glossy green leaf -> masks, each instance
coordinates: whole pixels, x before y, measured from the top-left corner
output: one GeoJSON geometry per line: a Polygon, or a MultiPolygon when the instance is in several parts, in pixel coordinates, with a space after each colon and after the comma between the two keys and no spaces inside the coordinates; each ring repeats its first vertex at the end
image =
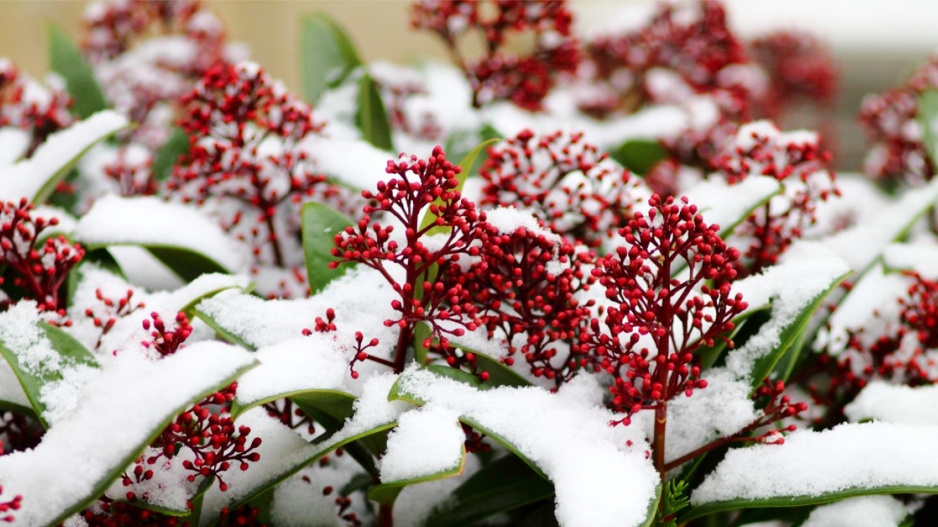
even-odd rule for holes
{"type": "Polygon", "coordinates": [[[188,134],[182,129],[178,127],[174,127],[172,133],[167,141],[155,154],[153,159],[152,170],[154,177],[157,181],[164,181],[168,179],[172,173],[172,169],[182,155],[188,152],[190,143],[188,134]]]}
{"type": "MultiPolygon", "coordinates": [[[[37,372],[34,368],[28,368],[22,364],[16,349],[4,342],[0,341],[0,353],[10,366],[21,385],[35,413],[44,427],[48,428],[49,424],[46,413],[47,409],[41,400],[40,394],[44,386],[59,381],[63,379],[62,371],[46,366],[37,372]]],[[[80,365],[93,368],[98,368],[97,362],[92,354],[79,342],[73,337],[61,329],[43,322],[38,325],[51,345],[52,349],[59,355],[61,364],[66,367],[70,367],[80,365]]]]}
{"type": "Polygon", "coordinates": [[[630,139],[625,142],[616,149],[610,152],[610,156],[624,167],[636,174],[643,175],[647,174],[655,164],[667,157],[667,152],[661,145],[659,141],[651,139],[630,139]]]}
{"type": "Polygon", "coordinates": [[[933,163],[938,163],[938,90],[933,89],[929,89],[922,92],[918,98],[918,111],[917,118],[922,129],[923,133],[923,143],[927,152],[933,163]]]}
{"type": "Polygon", "coordinates": [[[786,353],[799,336],[805,329],[811,317],[827,296],[850,273],[845,273],[832,282],[826,289],[814,297],[811,301],[804,305],[798,314],[782,330],[779,336],[779,343],[771,352],[757,360],[753,366],[750,377],[753,390],[761,386],[764,379],[768,377],[779,361],[786,353]]]}
{"type": "Polygon", "coordinates": [[[359,80],[358,108],[355,119],[356,124],[361,132],[364,140],[378,148],[389,151],[393,151],[392,129],[387,112],[381,97],[378,85],[369,74],[364,73],[359,80]]]}
{"type": "Polygon", "coordinates": [[[318,12],[303,18],[300,39],[301,81],[305,98],[309,103],[316,103],[323,93],[344,81],[353,70],[363,64],[350,38],[343,28],[325,13],[318,12]]]}
{"type": "Polygon", "coordinates": [[[187,283],[206,273],[219,273],[226,274],[230,272],[226,267],[202,253],[181,247],[160,245],[144,245],[145,249],[187,283]]]}
{"type": "Polygon", "coordinates": [[[104,95],[94,75],[91,67],[78,48],[71,41],[64,30],[54,25],[50,25],[48,29],[49,45],[49,63],[51,70],[63,77],[69,93],[74,98],[73,111],[82,118],[86,118],[96,112],[107,108],[107,103],[104,95]]]}
{"type": "Polygon", "coordinates": [[[479,470],[458,487],[451,495],[451,504],[427,519],[425,527],[454,527],[474,525],[489,517],[533,503],[553,497],[553,485],[530,468],[526,463],[516,456],[508,455],[493,462],[479,470]]]}
{"type": "Polygon", "coordinates": [[[352,415],[352,406],[356,398],[350,394],[335,390],[301,390],[299,391],[289,391],[273,393],[266,397],[251,401],[247,404],[237,399],[232,402],[231,415],[235,417],[252,408],[287,397],[297,403],[316,408],[341,421],[352,415]]]}
{"type": "Polygon", "coordinates": [[[861,496],[889,494],[938,494],[938,487],[892,485],[864,489],[852,488],[837,492],[826,493],[816,496],[800,496],[780,497],[764,499],[738,499],[709,503],[691,508],[681,517],[681,521],[686,521],[725,511],[737,511],[743,509],[762,508],[798,507],[825,504],[849,498],[861,496]]]}
{"type": "Polygon", "coordinates": [[[329,269],[329,263],[337,260],[332,256],[331,251],[334,246],[334,237],[348,226],[354,226],[353,222],[341,213],[330,207],[320,203],[308,202],[303,204],[302,211],[302,239],[309,286],[312,294],[319,292],[332,280],[344,274],[352,264],[347,262],[334,269],[329,269]]]}

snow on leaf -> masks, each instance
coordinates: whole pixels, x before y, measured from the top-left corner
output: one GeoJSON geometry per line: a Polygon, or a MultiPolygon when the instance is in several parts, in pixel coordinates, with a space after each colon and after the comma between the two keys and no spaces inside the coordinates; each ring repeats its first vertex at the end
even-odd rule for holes
{"type": "Polygon", "coordinates": [[[910,507],[892,496],[860,496],[821,506],[812,511],[806,521],[799,527],[879,527],[898,526],[911,513],[910,507]]]}
{"type": "Polygon", "coordinates": [[[608,427],[614,415],[601,407],[583,399],[578,391],[556,394],[534,387],[522,388],[500,387],[482,391],[460,382],[436,375],[427,369],[411,367],[400,377],[399,395],[457,411],[463,421],[501,440],[511,449],[538,467],[554,484],[557,502],[556,516],[560,524],[568,526],[640,525],[645,520],[648,505],[654,498],[658,477],[645,453],[647,446],[636,427],[608,427]],[[632,447],[626,447],[626,441],[631,441],[632,447]],[[590,479],[581,477],[588,472],[590,479]]]}
{"type": "Polygon", "coordinates": [[[754,209],[763,204],[782,189],[777,179],[765,176],[748,177],[733,185],[728,185],[725,180],[716,178],[710,179],[702,182],[684,192],[690,203],[696,205],[708,223],[720,225],[720,235],[725,239],[739,223],[745,220],[754,209]]]}
{"type": "Polygon", "coordinates": [[[694,507],[688,518],[723,510],[750,507],[793,506],[823,503],[858,495],[902,493],[938,493],[938,451],[933,447],[938,427],[873,422],[856,424],[843,424],[826,431],[799,430],[788,435],[783,445],[763,444],[731,450],[717,466],[692,493],[691,502],[694,507]]]}
{"type": "Polygon", "coordinates": [[[93,502],[173,417],[205,395],[231,383],[238,375],[254,363],[250,353],[216,342],[195,343],[160,361],[150,361],[130,354],[118,357],[103,368],[100,375],[77,394],[75,408],[48,430],[39,446],[30,451],[16,452],[0,457],[0,485],[12,495],[23,495],[23,502],[13,525],[40,525],[55,524],[93,502]]]}
{"type": "Polygon", "coordinates": [[[45,201],[67,172],[82,155],[96,143],[127,126],[129,121],[116,111],[104,110],[49,136],[43,144],[36,150],[31,158],[22,161],[0,172],[0,199],[9,200],[18,200],[24,196],[37,203],[45,201]]]}
{"type": "Polygon", "coordinates": [[[182,204],[166,202],[156,197],[134,197],[126,198],[113,195],[107,195],[97,200],[90,210],[79,221],[73,234],[74,239],[92,250],[110,245],[138,245],[146,248],[184,279],[191,280],[203,272],[236,272],[244,268],[249,256],[248,249],[225,234],[216,222],[191,207],[182,204]]]}
{"type": "Polygon", "coordinates": [[[851,403],[846,406],[844,410],[847,417],[853,422],[869,419],[873,419],[893,423],[924,425],[938,425],[938,385],[914,387],[890,384],[882,381],[873,381],[864,388],[851,403]]]}

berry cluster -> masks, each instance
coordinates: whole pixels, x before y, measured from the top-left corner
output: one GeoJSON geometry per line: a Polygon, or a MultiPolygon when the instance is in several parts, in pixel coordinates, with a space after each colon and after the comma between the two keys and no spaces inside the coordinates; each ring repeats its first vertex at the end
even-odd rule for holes
{"type": "Polygon", "coordinates": [[[780,118],[788,106],[800,100],[826,106],[833,102],[837,92],[837,73],[832,56],[817,38],[808,33],[799,31],[780,31],[754,40],[751,44],[752,56],[767,72],[769,79],[769,89],[760,108],[764,117],[775,119],[780,118]]]}
{"type": "Polygon", "coordinates": [[[554,231],[572,240],[579,240],[595,248],[630,217],[632,206],[641,193],[637,182],[627,171],[608,159],[608,154],[599,151],[597,147],[584,141],[582,133],[566,133],[562,131],[538,136],[529,130],[524,130],[517,135],[489,148],[487,160],[479,172],[486,183],[481,201],[483,205],[522,205],[542,220],[554,231]]]}
{"type": "Polygon", "coordinates": [[[25,156],[30,157],[36,149],[51,134],[72,124],[74,120],[69,111],[72,101],[62,85],[54,84],[48,88],[44,87],[18,70],[15,65],[5,59],[0,58],[0,128],[13,127],[26,131],[30,137],[25,156]]]}
{"type": "Polygon", "coordinates": [[[141,302],[135,304],[131,301],[134,293],[133,289],[128,289],[125,294],[116,301],[104,295],[101,289],[96,289],[95,294],[96,298],[101,305],[102,312],[97,313],[90,307],[86,309],[84,313],[87,318],[91,320],[93,325],[100,330],[100,333],[94,349],[100,348],[102,339],[114,326],[118,318],[122,318],[136,311],[145,307],[145,303],[141,302]]]}
{"type": "MultiPolygon", "coordinates": [[[[22,496],[18,495],[8,501],[0,502],[0,521],[8,523],[15,521],[15,517],[11,512],[19,509],[22,501],[22,496]]],[[[2,494],[3,489],[0,485],[0,494],[2,494]]]]}
{"type": "MultiPolygon", "coordinates": [[[[63,235],[42,236],[43,231],[58,224],[58,218],[46,219],[32,215],[33,205],[24,197],[19,203],[5,202],[0,205],[0,262],[5,266],[0,277],[0,283],[9,283],[22,298],[37,301],[40,310],[57,312],[64,317],[64,297],[61,290],[69,273],[84,257],[84,249],[79,245],[70,243],[63,235]]],[[[8,304],[13,299],[5,299],[8,304]]]]}
{"type": "Polygon", "coordinates": [[[144,319],[142,323],[143,329],[151,332],[151,340],[142,342],[144,348],[152,350],[156,352],[160,358],[174,354],[182,345],[192,332],[192,327],[186,315],[182,312],[178,312],[175,318],[175,329],[168,330],[158,312],[151,312],[152,324],[150,319],[144,319]]]}
{"type": "Polygon", "coordinates": [[[301,268],[297,255],[303,254],[296,246],[300,231],[299,210],[302,201],[314,198],[325,200],[339,191],[325,182],[325,177],[315,173],[306,152],[297,147],[298,142],[322,129],[323,125],[314,122],[311,108],[287,92],[253,63],[241,63],[237,65],[220,64],[210,69],[193,91],[183,98],[189,113],[180,123],[191,137],[190,150],[175,169],[168,187],[185,201],[210,206],[221,218],[225,228],[253,245],[256,264],[301,268]]]}
{"type": "Polygon", "coordinates": [[[737,183],[750,176],[760,175],[773,177],[784,185],[784,191],[751,214],[736,232],[736,236],[742,238],[738,245],[747,247],[744,253],[744,261],[738,263],[738,269],[745,274],[756,273],[777,262],[780,255],[797,239],[802,237],[806,229],[816,223],[816,209],[818,204],[841,194],[835,183],[835,175],[828,169],[829,153],[821,151],[817,134],[796,132],[784,134],[766,120],[741,126],[730,150],[715,160],[719,173],[731,184],[737,183]]]}
{"type": "Polygon", "coordinates": [[[579,52],[575,40],[571,38],[572,15],[567,9],[565,0],[541,0],[533,2],[521,2],[513,0],[492,0],[485,2],[474,0],[421,0],[413,4],[412,27],[433,31],[440,36],[458,65],[465,73],[473,92],[472,103],[475,108],[500,100],[508,100],[521,108],[537,111],[560,73],[574,73],[579,62],[579,52]],[[467,59],[460,45],[464,36],[472,30],[480,32],[484,39],[484,55],[476,60],[467,59]],[[508,51],[508,42],[514,35],[533,34],[534,49],[527,54],[514,54],[508,51]]]}

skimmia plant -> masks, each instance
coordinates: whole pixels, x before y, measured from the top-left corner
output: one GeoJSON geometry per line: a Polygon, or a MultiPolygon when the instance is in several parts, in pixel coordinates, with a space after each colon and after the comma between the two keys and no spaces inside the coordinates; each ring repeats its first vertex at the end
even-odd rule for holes
{"type": "MultiPolygon", "coordinates": [[[[245,525],[380,526],[561,525],[565,527],[715,525],[860,525],[873,516],[887,525],[929,524],[937,495],[938,313],[938,183],[934,182],[938,110],[934,57],[897,89],[867,98],[858,115],[872,145],[862,174],[838,173],[822,132],[783,129],[793,107],[827,108],[836,99],[837,73],[825,44],[811,35],[787,30],[746,39],[732,31],[726,6],[714,0],[663,3],[620,28],[578,32],[576,5],[563,1],[422,0],[411,4],[412,25],[439,38],[451,61],[408,66],[364,63],[346,31],[322,13],[302,19],[303,95],[296,95],[227,39],[222,23],[198,0],[115,0],[90,3],[76,45],[58,28],[50,31],[50,78],[37,82],[4,58],[0,66],[0,522],[28,526],[245,525]]],[[[814,111],[824,133],[831,118],[814,111]]]]}

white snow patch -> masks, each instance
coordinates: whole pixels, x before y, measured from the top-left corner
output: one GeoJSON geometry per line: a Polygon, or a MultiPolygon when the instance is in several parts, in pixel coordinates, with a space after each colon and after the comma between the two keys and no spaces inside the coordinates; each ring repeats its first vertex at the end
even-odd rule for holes
{"type": "Polygon", "coordinates": [[[894,497],[886,495],[874,495],[851,498],[820,506],[813,510],[801,527],[896,527],[907,517],[910,512],[906,505],[894,497]]]}
{"type": "Polygon", "coordinates": [[[868,419],[873,419],[893,423],[925,425],[938,425],[938,386],[929,386],[911,387],[903,385],[895,385],[880,381],[873,381],[863,389],[851,403],[845,407],[845,414],[852,422],[868,419]]]}
{"type": "Polygon", "coordinates": [[[696,205],[708,224],[716,224],[720,226],[721,235],[740,222],[744,220],[748,213],[760,203],[779,191],[781,187],[778,181],[768,176],[757,176],[746,178],[734,185],[728,185],[724,179],[714,178],[704,181],[689,189],[684,193],[690,204],[696,205]]]}
{"type": "Polygon", "coordinates": [[[459,423],[459,415],[455,410],[441,406],[430,404],[425,407],[402,414],[398,420],[398,425],[388,437],[387,450],[381,459],[380,468],[381,481],[385,483],[420,478],[452,470],[460,465],[465,455],[464,447],[465,435],[459,423]]]}

